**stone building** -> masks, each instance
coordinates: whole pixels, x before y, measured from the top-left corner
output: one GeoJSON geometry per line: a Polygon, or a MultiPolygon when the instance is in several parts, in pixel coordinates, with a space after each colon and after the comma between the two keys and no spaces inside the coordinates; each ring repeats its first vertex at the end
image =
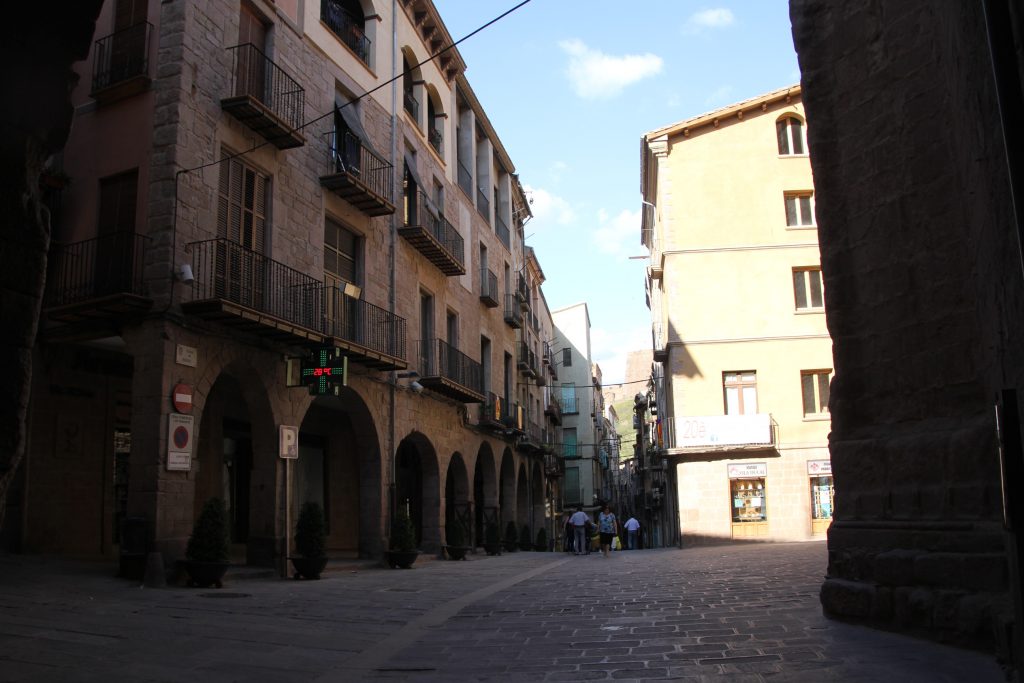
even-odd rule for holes
{"type": "Polygon", "coordinates": [[[1022,158],[1018,129],[1024,107],[1019,47],[1023,34],[1019,3],[997,0],[978,3],[934,3],[917,0],[857,4],[791,0],[791,19],[800,64],[815,187],[828,326],[834,343],[830,449],[836,487],[834,520],[828,535],[829,565],[821,596],[826,613],[1000,651],[1021,665],[1020,561],[1017,537],[1022,526],[1019,493],[1023,484],[1018,390],[1024,383],[1022,284],[1019,176],[1022,158]]]}
{"type": "Polygon", "coordinates": [[[827,440],[829,430],[828,391],[832,370],[831,343],[826,327],[811,174],[800,86],[781,89],[649,132],[642,139],[641,188],[644,206],[641,237],[651,253],[647,284],[652,315],[655,367],[650,395],[637,403],[646,441],[638,464],[653,481],[651,507],[667,510],[666,534],[676,520],[668,488],[673,486],[683,544],[732,540],[807,540],[823,538],[832,517],[832,488],[827,440]]]}
{"type": "Polygon", "coordinates": [[[554,328],[539,288],[544,278],[535,254],[528,269],[522,226],[531,213],[511,160],[463,74],[465,65],[430,0],[365,0],[182,2],[107,0],[100,14],[92,55],[80,68],[73,133],[47,177],[55,219],[43,321],[36,350],[27,460],[16,486],[12,544],[31,551],[100,557],[158,549],[168,564],[181,556],[198,509],[212,496],[227,501],[235,562],[283,567],[298,506],[317,501],[327,510],[330,553],[377,557],[387,542],[391,512],[400,506],[410,511],[421,550],[438,553],[453,523],[479,543],[487,521],[544,528],[559,471],[544,459],[561,437],[548,411],[548,386],[523,386],[514,361],[522,347],[537,353],[554,328]]]}

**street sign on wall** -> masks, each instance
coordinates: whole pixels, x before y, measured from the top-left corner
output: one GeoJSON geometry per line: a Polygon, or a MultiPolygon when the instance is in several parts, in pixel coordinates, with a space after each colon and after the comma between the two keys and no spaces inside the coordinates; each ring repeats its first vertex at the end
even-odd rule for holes
{"type": "Polygon", "coordinates": [[[193,435],[194,417],[190,415],[168,414],[168,432],[167,471],[189,471],[191,467],[191,459],[193,447],[193,435]]]}

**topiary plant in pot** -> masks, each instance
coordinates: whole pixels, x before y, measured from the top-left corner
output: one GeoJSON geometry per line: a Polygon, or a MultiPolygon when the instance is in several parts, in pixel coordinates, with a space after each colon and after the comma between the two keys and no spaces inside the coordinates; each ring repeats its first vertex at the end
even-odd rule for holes
{"type": "Polygon", "coordinates": [[[389,550],[385,552],[387,563],[393,568],[410,568],[418,556],[419,552],[416,548],[415,531],[408,513],[403,509],[398,509],[392,521],[392,525],[389,550]]]}
{"type": "Polygon", "coordinates": [[[534,546],[531,533],[528,525],[524,524],[521,528],[519,539],[519,548],[524,551],[529,551],[533,550],[534,546]]]}
{"type": "Polygon", "coordinates": [[[465,543],[462,527],[458,522],[451,522],[446,527],[446,537],[447,543],[444,549],[450,559],[455,560],[464,560],[470,548],[465,543]]]}
{"type": "Polygon", "coordinates": [[[223,501],[217,497],[207,500],[194,524],[192,533],[187,543],[185,567],[190,577],[190,586],[222,588],[222,579],[229,566],[229,540],[226,508],[223,501]]]}
{"type": "Polygon", "coordinates": [[[537,551],[544,552],[548,551],[548,543],[547,536],[545,528],[541,527],[537,534],[535,549],[537,551]]]}
{"type": "Polygon", "coordinates": [[[326,524],[323,510],[320,503],[310,501],[303,504],[296,524],[295,535],[295,545],[297,556],[289,557],[295,569],[294,578],[319,579],[327,563],[326,542],[326,524]]]}
{"type": "Polygon", "coordinates": [[[509,521],[506,526],[504,542],[504,549],[508,552],[515,552],[518,548],[518,534],[515,523],[513,521],[509,521]]]}
{"type": "Polygon", "coordinates": [[[502,545],[499,532],[499,527],[497,523],[492,521],[488,523],[485,532],[485,542],[484,544],[487,555],[491,556],[500,555],[502,545]]]}

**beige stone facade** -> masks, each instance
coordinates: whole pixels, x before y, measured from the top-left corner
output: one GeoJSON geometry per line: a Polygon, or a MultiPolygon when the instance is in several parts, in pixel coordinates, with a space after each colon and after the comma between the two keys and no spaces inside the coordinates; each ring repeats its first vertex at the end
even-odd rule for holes
{"type": "Polygon", "coordinates": [[[81,69],[75,124],[62,162],[73,183],[51,199],[58,216],[35,374],[28,463],[18,487],[20,543],[26,550],[116,558],[130,541],[135,551],[158,549],[168,564],[181,557],[195,517],[205,500],[221,496],[228,504],[235,562],[283,567],[297,510],[307,500],[324,505],[331,553],[377,557],[386,545],[392,510],[409,509],[422,551],[439,553],[453,524],[476,546],[489,523],[552,533],[561,469],[551,456],[560,431],[549,407],[551,363],[544,342],[554,337],[539,261],[523,244],[523,225],[531,216],[515,168],[462,73],[466,66],[455,48],[429,59],[452,41],[430,0],[375,1],[126,3],[110,0],[100,14],[94,52],[81,69]],[[304,363],[311,376],[321,348],[347,361],[346,385],[315,395],[299,383],[304,363]],[[295,459],[281,457],[289,430],[296,429],[295,459]],[[173,400],[191,393],[185,410],[173,400]]]}
{"type": "Polygon", "coordinates": [[[728,539],[801,540],[823,538],[832,514],[832,489],[827,442],[829,429],[828,390],[832,372],[831,343],[825,321],[811,175],[799,86],[793,86],[650,132],[643,139],[643,240],[651,252],[648,283],[653,325],[655,371],[654,410],[646,413],[647,464],[665,486],[654,486],[652,503],[671,507],[674,496],[684,544],[728,539]]]}

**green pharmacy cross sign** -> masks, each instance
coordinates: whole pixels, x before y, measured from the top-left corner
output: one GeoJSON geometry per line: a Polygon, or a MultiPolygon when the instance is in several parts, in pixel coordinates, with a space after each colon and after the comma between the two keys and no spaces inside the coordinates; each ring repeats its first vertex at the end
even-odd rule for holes
{"type": "Polygon", "coordinates": [[[315,349],[309,357],[302,359],[300,367],[300,378],[301,384],[308,387],[311,395],[339,395],[341,386],[347,386],[348,362],[347,356],[343,356],[338,348],[333,347],[322,347],[315,349]]]}

